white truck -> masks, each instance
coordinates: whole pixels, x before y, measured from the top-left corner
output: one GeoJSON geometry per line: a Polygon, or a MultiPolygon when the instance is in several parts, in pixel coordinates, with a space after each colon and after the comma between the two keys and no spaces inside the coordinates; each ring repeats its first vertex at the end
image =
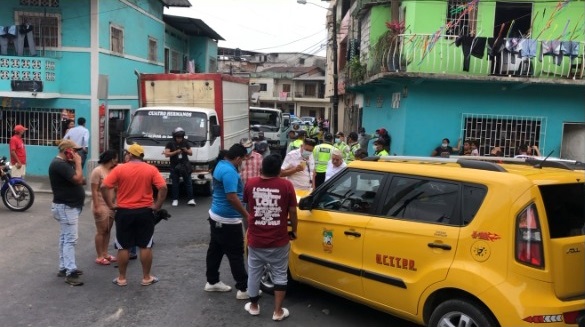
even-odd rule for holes
{"type": "Polygon", "coordinates": [[[192,180],[196,191],[210,196],[212,189],[212,179],[211,172],[217,159],[220,149],[226,149],[239,142],[241,138],[249,138],[249,101],[248,80],[221,74],[138,74],[139,108],[135,110],[125,137],[124,149],[135,142],[143,146],[145,153],[144,161],[156,166],[170,185],[170,161],[163,154],[166,144],[172,140],[172,133],[178,127],[184,128],[186,134],[185,138],[189,141],[193,154],[189,157],[193,167],[192,180]]]}
{"type": "Polygon", "coordinates": [[[281,110],[276,108],[250,107],[250,129],[252,137],[257,137],[259,132],[263,132],[264,136],[268,143],[271,152],[275,152],[281,154],[286,148],[288,134],[288,130],[290,127],[290,118],[289,114],[283,114],[281,110]]]}

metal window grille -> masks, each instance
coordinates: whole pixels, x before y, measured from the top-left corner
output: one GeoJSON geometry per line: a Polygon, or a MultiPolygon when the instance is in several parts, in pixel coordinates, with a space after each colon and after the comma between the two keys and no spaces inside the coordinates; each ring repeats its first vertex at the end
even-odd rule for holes
{"type": "Polygon", "coordinates": [[[180,62],[180,56],[179,52],[175,51],[171,51],[171,70],[174,71],[180,71],[181,67],[180,62]]]}
{"type": "Polygon", "coordinates": [[[113,53],[122,54],[124,53],[123,42],[123,30],[117,27],[113,26],[112,25],[110,29],[111,31],[111,50],[113,53]]]}
{"type": "Polygon", "coordinates": [[[20,0],[20,5],[23,6],[30,6],[55,7],[59,7],[59,0],[20,0]]]}
{"type": "Polygon", "coordinates": [[[518,154],[518,150],[521,145],[525,144],[530,146],[537,145],[544,156],[546,129],[547,121],[546,117],[528,116],[494,115],[464,113],[462,116],[462,133],[464,136],[464,140],[474,140],[478,142],[478,149],[481,155],[489,155],[492,147],[500,147],[505,157],[512,157],[518,154]]]}
{"type": "Polygon", "coordinates": [[[60,47],[60,15],[56,14],[50,14],[27,12],[21,12],[19,11],[15,13],[15,20],[16,24],[27,24],[33,26],[33,34],[35,42],[38,48],[51,47],[60,47]]]}
{"type": "Polygon", "coordinates": [[[149,51],[148,56],[148,60],[153,62],[157,61],[157,40],[153,38],[149,38],[148,43],[148,47],[149,51]]]}
{"type": "Polygon", "coordinates": [[[66,111],[68,119],[75,116],[73,109],[58,109],[36,108],[24,108],[0,107],[0,143],[8,143],[13,133],[14,127],[19,124],[28,128],[23,137],[24,142],[29,145],[52,146],[57,145],[64,135],[67,128],[66,124],[67,118],[62,114],[66,111]]]}
{"type": "Polygon", "coordinates": [[[447,10],[446,23],[452,22],[453,26],[444,32],[448,35],[467,36],[475,33],[475,28],[477,24],[476,18],[477,16],[476,12],[477,6],[470,12],[463,14],[464,11],[470,1],[460,0],[449,0],[447,10]]]}

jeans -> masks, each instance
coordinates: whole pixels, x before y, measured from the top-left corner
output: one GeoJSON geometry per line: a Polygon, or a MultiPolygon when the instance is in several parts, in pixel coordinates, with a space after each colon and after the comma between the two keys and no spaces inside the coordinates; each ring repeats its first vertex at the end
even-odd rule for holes
{"type": "Polygon", "coordinates": [[[15,43],[16,47],[17,54],[18,56],[22,56],[24,54],[24,50],[25,40],[26,39],[29,48],[29,52],[31,56],[36,56],[36,50],[34,38],[33,34],[32,29],[23,33],[23,32],[19,30],[18,33],[15,43]]]}
{"type": "Polygon", "coordinates": [[[236,288],[241,291],[246,291],[248,278],[244,263],[244,247],[243,230],[241,224],[224,224],[218,223],[209,218],[211,236],[206,259],[206,275],[208,284],[215,284],[220,281],[220,277],[219,270],[222,259],[225,253],[229,261],[232,275],[236,283],[236,288]]]}
{"type": "Polygon", "coordinates": [[[189,200],[194,199],[193,192],[193,187],[190,172],[182,175],[173,170],[172,169],[170,175],[172,182],[171,191],[171,195],[173,200],[179,200],[179,191],[180,177],[183,177],[183,182],[185,186],[187,194],[187,197],[189,200]]]}
{"type": "Polygon", "coordinates": [[[60,223],[59,248],[59,270],[66,270],[67,275],[76,270],[77,268],[75,260],[75,248],[78,238],[78,221],[82,208],[76,208],[70,207],[64,204],[60,204],[52,203],[52,211],[54,219],[60,223]]]}

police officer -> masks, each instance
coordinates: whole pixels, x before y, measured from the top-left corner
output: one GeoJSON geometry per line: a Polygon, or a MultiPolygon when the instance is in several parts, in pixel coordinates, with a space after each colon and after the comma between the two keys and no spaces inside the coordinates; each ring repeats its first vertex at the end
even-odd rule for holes
{"type": "Polygon", "coordinates": [[[377,156],[388,156],[389,154],[385,147],[386,147],[386,141],[382,138],[378,138],[378,139],[374,141],[374,148],[375,152],[374,155],[377,156]]]}
{"type": "Polygon", "coordinates": [[[336,135],[334,146],[335,148],[339,149],[342,154],[342,157],[345,162],[347,162],[350,154],[349,153],[349,147],[347,143],[345,141],[345,136],[343,132],[339,131],[336,135]]]}
{"type": "Polygon", "coordinates": [[[302,130],[298,130],[300,131],[295,132],[287,150],[287,153],[293,150],[299,149],[302,145],[306,135],[306,132],[302,130]]]}
{"type": "Polygon", "coordinates": [[[332,144],[333,138],[332,133],[324,133],[324,142],[314,147],[313,152],[315,163],[315,188],[319,187],[325,180],[325,174],[327,169],[327,165],[331,158],[331,154],[334,147],[332,144]]]}
{"type": "Polygon", "coordinates": [[[356,160],[356,153],[361,147],[358,141],[358,135],[356,132],[352,132],[348,134],[347,143],[349,148],[348,155],[346,159],[346,163],[350,163],[352,161],[356,160]]]}

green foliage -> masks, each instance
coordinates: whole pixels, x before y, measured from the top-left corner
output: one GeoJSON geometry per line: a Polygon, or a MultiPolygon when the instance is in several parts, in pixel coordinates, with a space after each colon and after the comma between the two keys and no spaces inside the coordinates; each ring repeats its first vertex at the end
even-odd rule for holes
{"type": "Polygon", "coordinates": [[[364,80],[364,78],[366,75],[366,65],[361,63],[359,56],[355,56],[350,59],[348,65],[350,80],[354,83],[359,82],[364,80]]]}

